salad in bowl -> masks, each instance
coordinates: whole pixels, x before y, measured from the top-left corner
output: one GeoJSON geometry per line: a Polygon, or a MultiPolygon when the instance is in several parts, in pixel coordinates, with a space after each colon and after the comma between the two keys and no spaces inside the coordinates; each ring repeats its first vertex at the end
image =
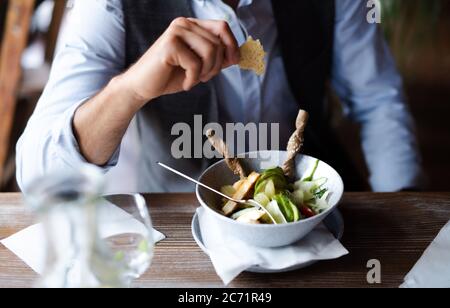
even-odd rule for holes
{"type": "Polygon", "coordinates": [[[204,211],[206,217],[219,227],[223,233],[228,235],[230,239],[237,238],[253,246],[264,247],[279,247],[289,245],[298,241],[308,234],[331,214],[337,207],[343,195],[344,186],[341,178],[334,168],[326,163],[308,155],[296,155],[294,177],[285,177],[287,188],[279,170],[269,166],[282,166],[289,153],[285,151],[261,151],[244,154],[240,161],[244,170],[248,170],[248,176],[242,179],[248,183],[254,182],[250,189],[246,190],[241,178],[232,172],[224,160],[218,162],[210,167],[200,176],[199,181],[217,190],[226,187],[223,191],[229,190],[228,194],[236,197],[238,192],[243,198],[232,198],[238,200],[258,199],[264,209],[245,205],[229,203],[221,196],[199,185],[196,189],[197,198],[204,211]],[[266,210],[279,222],[270,222],[266,210]],[[309,213],[304,205],[314,213],[309,213]],[[233,183],[237,184],[231,189],[230,187],[233,183]],[[259,180],[258,190],[255,186],[259,180]],[[260,195],[263,191],[265,196],[260,195]]]}
{"type": "Polygon", "coordinates": [[[240,199],[250,196],[260,207],[242,205],[232,201],[227,200],[223,200],[222,210],[223,214],[237,221],[252,224],[283,224],[296,222],[316,216],[329,208],[328,199],[331,193],[325,185],[328,180],[326,177],[314,177],[320,161],[316,160],[313,167],[306,176],[296,181],[291,181],[285,174],[281,167],[276,167],[265,170],[260,174],[256,172],[252,172],[249,176],[238,181],[231,185],[226,185],[221,187],[221,192],[233,199],[240,199]]]}

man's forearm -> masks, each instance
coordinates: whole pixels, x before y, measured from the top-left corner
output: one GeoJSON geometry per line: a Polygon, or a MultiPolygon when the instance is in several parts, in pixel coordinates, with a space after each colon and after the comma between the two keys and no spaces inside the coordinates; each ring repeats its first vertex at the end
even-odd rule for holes
{"type": "Polygon", "coordinates": [[[176,18],[165,32],[139,60],[136,64],[125,73],[115,78],[95,97],[84,104],[76,111],[73,122],[73,127],[81,152],[89,162],[101,166],[108,162],[119,145],[132,119],[136,113],[146,102],[158,97],[183,91],[188,91],[201,82],[208,82],[223,69],[238,63],[240,58],[239,48],[231,30],[225,21],[210,21],[181,18],[176,18]]]}
{"type": "Polygon", "coordinates": [[[130,91],[122,75],[113,79],[101,92],[78,108],[73,119],[73,130],[79,144],[81,153],[88,162],[101,166],[105,165],[110,159],[120,144],[123,137],[132,119],[136,113],[144,104],[143,100],[130,91]]]}

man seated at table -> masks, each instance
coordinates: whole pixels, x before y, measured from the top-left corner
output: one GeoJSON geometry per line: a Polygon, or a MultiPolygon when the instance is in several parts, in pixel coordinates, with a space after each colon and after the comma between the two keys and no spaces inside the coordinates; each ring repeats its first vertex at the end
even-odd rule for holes
{"type": "Polygon", "coordinates": [[[345,113],[362,125],[362,144],[370,172],[370,184],[375,191],[393,191],[417,187],[421,172],[411,116],[404,101],[401,79],[378,26],[368,21],[366,1],[334,0],[273,1],[267,0],[158,0],[150,1],[105,0],[101,1],[76,1],[67,18],[67,33],[54,61],[50,80],[26,129],[17,146],[17,178],[22,189],[38,175],[75,168],[83,161],[103,167],[116,191],[190,191],[192,186],[156,166],[155,161],[163,161],[195,177],[211,162],[205,159],[176,159],[170,153],[177,136],[171,130],[178,122],[194,126],[194,115],[202,115],[203,123],[280,123],[279,144],[283,149],[294,127],[295,117],[299,108],[306,109],[310,114],[304,152],[328,162],[344,175],[348,190],[360,188],[353,168],[336,143],[326,117],[325,91],[328,80],[342,101],[345,113]],[[240,55],[238,47],[246,41],[246,33],[261,40],[267,54],[267,71],[260,77],[250,71],[241,70],[237,65],[240,55]]]}

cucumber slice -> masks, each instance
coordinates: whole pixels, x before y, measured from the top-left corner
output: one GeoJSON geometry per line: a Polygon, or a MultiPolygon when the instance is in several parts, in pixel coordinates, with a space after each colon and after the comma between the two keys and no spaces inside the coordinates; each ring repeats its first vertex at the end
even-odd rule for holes
{"type": "Polygon", "coordinates": [[[314,188],[315,184],[315,183],[311,181],[307,182],[301,181],[301,180],[294,183],[294,188],[295,190],[299,190],[303,191],[303,192],[312,190],[314,188]]]}
{"type": "Polygon", "coordinates": [[[268,204],[266,208],[278,224],[285,224],[287,223],[286,219],[280,209],[277,202],[274,200],[268,204]]]}
{"type": "Polygon", "coordinates": [[[290,200],[289,199],[289,204],[293,213],[293,222],[299,221],[301,219],[301,215],[299,210],[297,206],[290,200]]]}
{"type": "Polygon", "coordinates": [[[281,195],[277,195],[273,197],[273,201],[274,199],[277,203],[279,208],[288,223],[290,220],[290,209],[288,208],[286,208],[281,195]]]}
{"type": "Polygon", "coordinates": [[[238,212],[234,214],[231,218],[237,221],[249,223],[257,221],[262,218],[265,214],[265,212],[257,209],[255,208],[248,208],[250,209],[245,209],[238,212]]]}
{"type": "Polygon", "coordinates": [[[254,197],[255,201],[262,205],[262,206],[266,207],[270,202],[270,200],[265,193],[262,193],[258,194],[254,197]]]}
{"type": "Polygon", "coordinates": [[[286,219],[287,222],[294,222],[299,220],[300,219],[300,215],[297,206],[295,206],[292,202],[289,197],[283,194],[279,194],[274,197],[274,200],[277,202],[280,209],[286,219]]]}
{"type": "Polygon", "coordinates": [[[304,201],[304,192],[300,190],[295,190],[292,194],[292,198],[295,204],[298,205],[303,205],[304,201]]]}
{"type": "Polygon", "coordinates": [[[315,199],[314,195],[311,191],[307,190],[309,191],[304,191],[304,201],[307,202],[308,202],[315,199]]]}
{"type": "Polygon", "coordinates": [[[312,200],[308,203],[313,210],[318,214],[319,214],[328,209],[329,207],[328,201],[327,200],[329,196],[330,192],[328,191],[324,193],[324,195],[320,198],[316,198],[312,200]]]}
{"type": "MultiPolygon", "coordinates": [[[[295,190],[299,190],[304,192],[305,193],[311,193],[312,195],[317,191],[319,191],[322,187],[328,180],[327,178],[323,177],[312,181],[304,182],[306,181],[299,181],[295,182],[294,186],[295,190]]],[[[306,200],[310,199],[305,197],[307,196],[305,196],[304,200],[306,200]]]]}
{"type": "Polygon", "coordinates": [[[282,169],[279,167],[275,167],[277,168],[268,169],[263,172],[257,182],[255,186],[255,195],[264,192],[265,188],[270,180],[272,181],[277,192],[278,191],[283,191],[287,189],[288,187],[288,182],[284,174],[282,169]]]}
{"type": "Polygon", "coordinates": [[[266,196],[270,199],[271,199],[275,196],[276,192],[275,186],[273,181],[271,180],[269,180],[266,185],[264,191],[266,196]]]}

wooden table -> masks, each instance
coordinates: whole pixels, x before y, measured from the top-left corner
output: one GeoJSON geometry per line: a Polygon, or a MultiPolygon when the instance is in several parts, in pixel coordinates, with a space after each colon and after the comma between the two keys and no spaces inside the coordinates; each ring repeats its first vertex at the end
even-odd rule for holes
{"type": "MultiPolygon", "coordinates": [[[[230,286],[237,287],[397,287],[402,283],[403,279],[441,229],[450,218],[450,193],[407,193],[391,194],[347,193],[340,207],[345,220],[345,234],[342,242],[351,253],[338,260],[320,262],[308,268],[294,272],[279,274],[259,274],[245,273],[238,277],[230,286]],[[378,259],[381,263],[382,284],[369,286],[366,279],[367,271],[367,260],[378,259]]],[[[193,194],[163,194],[146,196],[150,205],[154,224],[156,228],[166,234],[168,238],[157,246],[154,259],[151,268],[136,284],[141,287],[223,287],[209,260],[197,246],[191,235],[190,222],[198,204],[193,194]]],[[[32,224],[32,218],[24,207],[19,194],[2,194],[0,198],[0,240],[32,224]]],[[[36,278],[35,274],[13,254],[0,244],[0,287],[30,287],[36,278]]]]}

